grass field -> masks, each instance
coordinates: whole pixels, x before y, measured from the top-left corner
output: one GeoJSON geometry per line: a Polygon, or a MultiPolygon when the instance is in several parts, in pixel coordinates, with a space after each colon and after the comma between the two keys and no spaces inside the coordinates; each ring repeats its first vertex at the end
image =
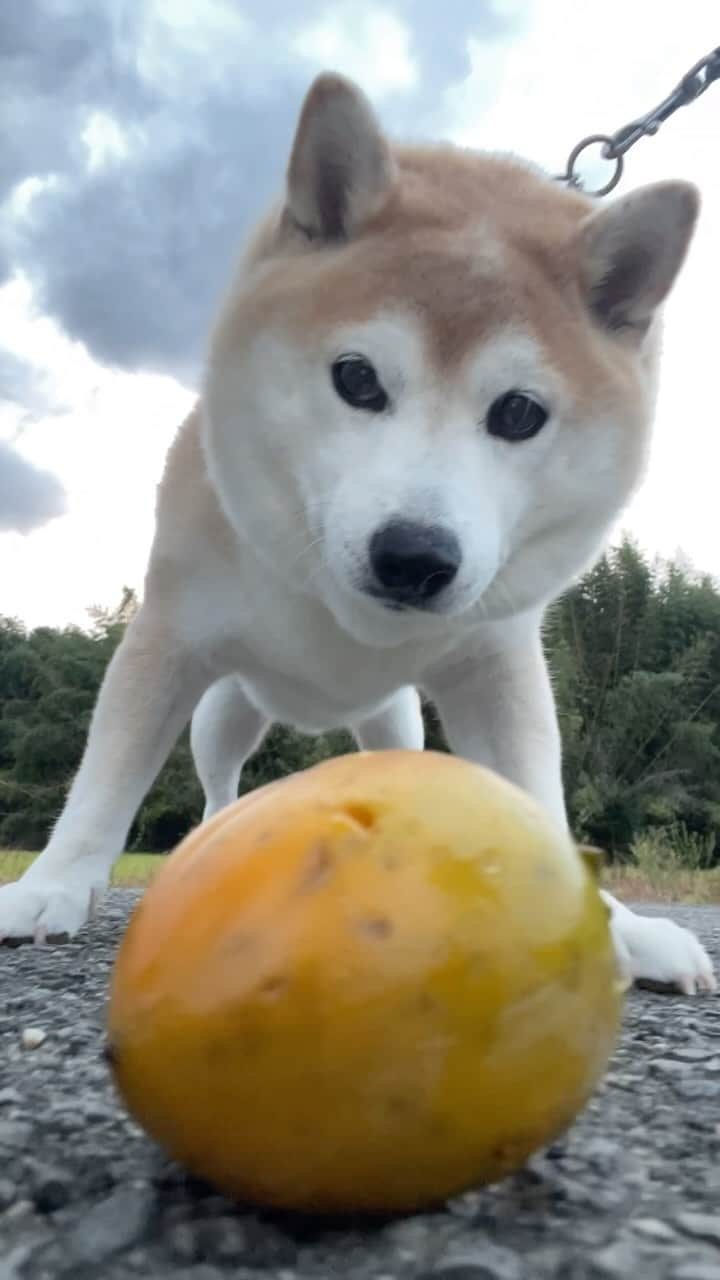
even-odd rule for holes
{"type": "Polygon", "coordinates": [[[607,868],[602,877],[602,885],[621,899],[629,902],[668,903],[696,905],[709,904],[720,904],[720,868],[708,870],[676,869],[660,870],[656,873],[648,873],[629,864],[621,867],[607,868]]]}
{"type": "MultiPolygon", "coordinates": [[[[607,867],[603,874],[603,884],[619,897],[631,901],[689,903],[687,904],[720,903],[720,867],[712,869],[689,869],[667,864],[661,857],[650,865],[638,866],[607,867]]],[[[125,887],[144,887],[150,882],[162,860],[161,856],[141,853],[127,853],[122,855],[113,868],[112,884],[125,887]]],[[[35,855],[21,851],[0,849],[0,883],[11,881],[19,877],[35,855]]]]}
{"type": "MultiPolygon", "coordinates": [[[[140,853],[126,853],[120,857],[113,868],[112,883],[124,887],[144,887],[150,882],[162,860],[160,856],[140,853]]],[[[0,883],[11,881],[18,878],[36,855],[21,851],[0,849],[0,883]]]]}

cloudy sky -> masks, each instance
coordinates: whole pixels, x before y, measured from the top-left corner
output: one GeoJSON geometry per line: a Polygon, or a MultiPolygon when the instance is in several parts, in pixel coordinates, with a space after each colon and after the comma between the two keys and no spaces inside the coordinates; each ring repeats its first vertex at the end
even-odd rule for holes
{"type": "MultiPolygon", "coordinates": [[[[695,0],[681,8],[649,0],[290,0],[28,0],[0,5],[0,343],[0,611],[32,624],[84,623],[87,605],[116,603],[123,583],[140,587],[152,529],[154,492],[171,436],[193,399],[208,317],[245,230],[281,180],[298,106],[312,76],[321,69],[338,69],[359,79],[396,137],[443,137],[484,148],[516,151],[558,172],[572,144],[588,132],[612,130],[660,101],[691,64],[720,43],[719,0],[695,0]]],[[[720,434],[717,391],[720,194],[720,82],[632,152],[620,191],[663,177],[685,177],[700,185],[705,208],[691,258],[667,313],[665,366],[651,475],[624,523],[653,553],[685,552],[699,568],[720,574],[717,504],[720,434]]]]}

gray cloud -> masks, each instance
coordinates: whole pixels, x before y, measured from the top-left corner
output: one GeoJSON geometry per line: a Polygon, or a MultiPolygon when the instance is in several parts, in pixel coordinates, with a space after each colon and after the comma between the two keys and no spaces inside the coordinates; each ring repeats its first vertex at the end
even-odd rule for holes
{"type": "Polygon", "coordinates": [[[59,412],[67,406],[60,404],[46,384],[42,370],[35,365],[18,357],[12,352],[0,348],[0,404],[4,402],[22,406],[29,418],[50,415],[59,412]]]}
{"type": "Polygon", "coordinates": [[[84,160],[81,133],[88,108],[117,111],[125,121],[136,118],[152,108],[154,95],[128,57],[127,42],[107,0],[73,0],[61,6],[53,0],[30,0],[23,4],[0,5],[0,100],[2,104],[3,144],[0,154],[0,201],[16,183],[33,176],[55,173],[74,175],[84,160]]]}
{"type": "Polygon", "coordinates": [[[61,515],[65,509],[64,491],[58,480],[52,475],[28,462],[6,442],[0,441],[0,533],[11,531],[25,534],[61,515]]]}
{"type": "MultiPolygon", "coordinates": [[[[28,462],[8,443],[0,441],[0,533],[11,531],[28,533],[63,513],[65,508],[64,492],[60,483],[54,476],[28,462]]],[[[37,418],[58,412],[61,408],[46,386],[42,371],[32,364],[18,358],[11,352],[0,349],[0,405],[5,404],[21,406],[20,426],[37,418]]]]}
{"type": "MultiPolygon", "coordinates": [[[[293,51],[292,34],[339,7],[328,0],[307,0],[301,8],[292,0],[185,0],[183,26],[165,27],[154,0],[135,6],[118,6],[110,0],[25,0],[24,5],[0,6],[0,103],[6,140],[0,162],[0,197],[28,178],[52,179],[22,214],[0,221],[0,279],[4,258],[31,277],[38,303],[102,361],[125,368],[161,369],[193,381],[212,308],[246,227],[281,181],[296,114],[311,76],[320,68],[293,51]],[[101,116],[114,122],[126,144],[126,152],[93,169],[82,137],[90,119],[101,116]]],[[[499,58],[518,24],[495,0],[387,0],[383,7],[406,23],[420,74],[416,91],[388,96],[381,110],[391,129],[406,135],[426,131],[439,116],[442,92],[468,72],[467,41],[470,35],[497,42],[499,58]]],[[[363,0],[348,0],[342,12],[346,34],[368,10],[363,0]]]]}

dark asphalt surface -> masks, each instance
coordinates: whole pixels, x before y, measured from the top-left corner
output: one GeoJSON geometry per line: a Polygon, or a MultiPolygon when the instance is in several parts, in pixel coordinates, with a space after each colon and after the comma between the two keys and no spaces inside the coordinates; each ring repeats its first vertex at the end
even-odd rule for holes
{"type": "MultiPolygon", "coordinates": [[[[95,923],[75,941],[56,948],[0,948],[0,1280],[127,1280],[131,1277],[183,1280],[487,1280],[603,1280],[614,1277],[655,1280],[720,1280],[720,998],[711,996],[689,999],[636,990],[629,995],[621,1041],[602,1087],[564,1140],[535,1156],[524,1170],[497,1186],[465,1194],[440,1211],[371,1225],[346,1222],[327,1225],[244,1212],[168,1163],[120,1109],[101,1056],[103,1007],[109,967],[133,894],[113,890],[95,923]]],[[[720,959],[720,908],[674,908],[673,917],[695,929],[720,959]]]]}

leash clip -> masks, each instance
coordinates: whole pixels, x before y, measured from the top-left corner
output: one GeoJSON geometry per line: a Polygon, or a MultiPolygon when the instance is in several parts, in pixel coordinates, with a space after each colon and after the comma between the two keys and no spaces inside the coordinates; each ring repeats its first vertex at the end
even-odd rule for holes
{"type": "Polygon", "coordinates": [[[587,193],[596,196],[602,196],[613,190],[619,182],[624,168],[624,156],[641,138],[655,135],[663,123],[680,108],[697,100],[720,76],[720,45],[710,53],[700,60],[686,73],[678,84],[662,102],[643,116],[623,126],[611,134],[592,134],[582,139],[570,152],[564,173],[556,176],[556,181],[561,181],[578,190],[585,190],[584,184],[578,172],[577,161],[587,148],[600,144],[602,158],[614,162],[614,169],[606,184],[587,193]]]}

